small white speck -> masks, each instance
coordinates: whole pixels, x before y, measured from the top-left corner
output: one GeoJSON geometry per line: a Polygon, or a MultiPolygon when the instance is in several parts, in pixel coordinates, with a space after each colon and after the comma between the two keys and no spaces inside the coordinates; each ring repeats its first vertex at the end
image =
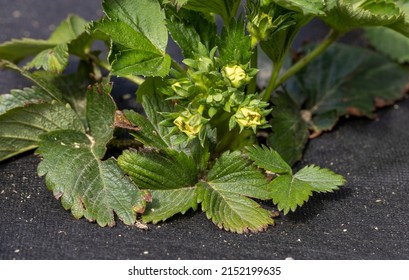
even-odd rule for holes
{"type": "Polygon", "coordinates": [[[17,18],[21,17],[22,13],[18,10],[16,10],[12,12],[12,16],[15,18],[17,18]]]}
{"type": "Polygon", "coordinates": [[[14,253],[19,253],[20,251],[21,250],[18,249],[14,250],[14,253]]]}
{"type": "Polygon", "coordinates": [[[144,251],[143,253],[144,255],[148,255],[149,253],[149,251],[144,251]]]}
{"type": "Polygon", "coordinates": [[[294,258],[290,257],[286,257],[285,260],[294,260],[294,258]]]}
{"type": "Polygon", "coordinates": [[[122,97],[123,100],[127,100],[132,98],[132,95],[130,94],[124,94],[122,97]]]}
{"type": "Polygon", "coordinates": [[[38,28],[40,26],[39,22],[34,20],[35,21],[31,21],[31,24],[34,28],[38,28]]]}
{"type": "Polygon", "coordinates": [[[343,229],[343,232],[347,232],[347,229],[343,229]]]}
{"type": "Polygon", "coordinates": [[[379,203],[383,201],[380,199],[378,199],[374,202],[379,203]]]}
{"type": "Polygon", "coordinates": [[[149,209],[152,211],[150,212],[155,212],[155,209],[153,208],[149,209]]]}
{"type": "Polygon", "coordinates": [[[297,242],[301,242],[301,239],[297,239],[297,242]]]}
{"type": "Polygon", "coordinates": [[[376,230],[378,230],[380,229],[376,226],[374,226],[375,231],[376,230]]]}
{"type": "Polygon", "coordinates": [[[399,109],[399,105],[397,104],[396,104],[392,107],[396,110],[397,109],[399,109]]]}

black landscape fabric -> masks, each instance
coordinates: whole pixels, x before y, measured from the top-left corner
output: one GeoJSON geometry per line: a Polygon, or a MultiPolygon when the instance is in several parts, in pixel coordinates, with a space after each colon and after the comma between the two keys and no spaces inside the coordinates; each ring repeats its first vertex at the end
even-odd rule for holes
{"type": "MultiPolygon", "coordinates": [[[[326,133],[310,142],[300,165],[313,164],[329,168],[345,176],[348,182],[342,189],[330,194],[316,194],[298,212],[276,218],[276,225],[259,234],[236,234],[223,231],[209,221],[202,212],[189,212],[156,225],[149,225],[148,231],[118,223],[114,228],[100,228],[97,224],[75,219],[66,211],[45,186],[44,179],[37,176],[36,169],[40,159],[29,152],[0,163],[0,259],[287,259],[409,259],[409,228],[408,215],[409,193],[409,134],[408,130],[409,110],[409,100],[405,99],[394,106],[379,111],[376,120],[350,118],[342,120],[332,132],[326,133]]],[[[90,20],[99,18],[102,14],[100,0],[45,0],[15,1],[0,0],[0,42],[21,37],[47,38],[52,29],[71,12],[90,20]]],[[[12,89],[30,85],[27,81],[11,72],[0,72],[0,92],[5,93],[12,89]]],[[[134,89],[124,87],[125,93],[131,93],[134,89]]]]}

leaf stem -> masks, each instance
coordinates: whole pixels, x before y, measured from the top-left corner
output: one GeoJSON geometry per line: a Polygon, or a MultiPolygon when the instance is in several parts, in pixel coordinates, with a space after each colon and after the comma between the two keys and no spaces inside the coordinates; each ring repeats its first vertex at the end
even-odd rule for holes
{"type": "Polygon", "coordinates": [[[185,71],[181,65],[173,59],[171,61],[171,65],[173,68],[181,73],[185,73],[185,71]]]}
{"type": "Polygon", "coordinates": [[[265,89],[263,95],[263,101],[268,102],[270,98],[272,92],[276,87],[276,82],[283,64],[283,59],[280,59],[282,60],[274,65],[271,77],[266,88],[265,89]]]}
{"type": "Polygon", "coordinates": [[[312,51],[302,58],[285,72],[280,78],[279,75],[283,62],[277,63],[274,68],[271,77],[267,86],[264,92],[263,99],[264,101],[268,101],[273,90],[281,85],[303,68],[315,58],[322,53],[333,43],[340,37],[341,33],[335,30],[331,29],[330,31],[323,41],[312,51]]]}
{"type": "Polygon", "coordinates": [[[330,31],[324,40],[312,51],[302,58],[295,64],[291,67],[279,78],[275,84],[274,89],[278,87],[303,68],[310,62],[315,58],[322,53],[333,43],[340,37],[341,33],[332,29],[330,31]]]}
{"type": "MultiPolygon", "coordinates": [[[[93,55],[89,54],[89,56],[91,59],[93,61],[99,66],[104,69],[110,72],[112,70],[111,65],[103,61],[102,61],[97,57],[93,55]]],[[[145,80],[144,78],[132,75],[127,75],[122,77],[138,85],[141,85],[145,80]]]]}
{"type": "MultiPolygon", "coordinates": [[[[248,85],[247,92],[248,95],[253,94],[256,92],[257,84],[257,75],[255,75],[248,85]]],[[[253,51],[251,58],[250,65],[251,68],[257,68],[258,66],[258,50],[257,46],[256,46],[253,51]]]]}

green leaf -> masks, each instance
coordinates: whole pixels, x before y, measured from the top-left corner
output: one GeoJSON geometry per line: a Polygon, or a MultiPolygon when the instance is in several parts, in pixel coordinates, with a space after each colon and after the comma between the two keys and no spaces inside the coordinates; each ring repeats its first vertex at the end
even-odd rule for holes
{"type": "Polygon", "coordinates": [[[371,45],[378,51],[396,61],[403,64],[409,62],[409,38],[393,30],[383,27],[374,27],[365,29],[365,34],[371,45]]]}
{"type": "Polygon", "coordinates": [[[26,106],[30,104],[37,104],[51,102],[52,98],[42,89],[38,87],[34,86],[30,88],[25,88],[22,90],[17,89],[11,90],[11,94],[0,94],[0,115],[11,109],[18,107],[22,107],[26,106]]]}
{"type": "Polygon", "coordinates": [[[122,155],[118,157],[118,163],[131,177],[134,181],[141,189],[160,190],[178,189],[181,188],[194,186],[197,181],[197,169],[194,160],[184,153],[171,150],[162,151],[152,150],[142,150],[140,151],[124,151],[122,155]]]}
{"type": "Polygon", "coordinates": [[[163,0],[162,3],[165,4],[171,3],[171,4],[175,5],[179,8],[186,4],[186,3],[191,0],[163,0]]]}
{"type": "Polygon", "coordinates": [[[40,135],[44,133],[56,130],[69,129],[80,131],[84,131],[83,125],[78,117],[72,109],[66,106],[58,104],[52,104],[47,103],[43,104],[33,104],[23,107],[17,107],[9,110],[0,116],[0,161],[29,150],[36,148],[38,145],[40,135]]]}
{"type": "Polygon", "coordinates": [[[292,169],[282,158],[276,151],[263,145],[262,147],[256,146],[246,147],[249,158],[254,161],[257,166],[271,172],[278,174],[292,174],[292,169]]]}
{"type": "Polygon", "coordinates": [[[141,128],[142,129],[131,134],[139,141],[145,144],[146,146],[160,149],[169,148],[175,150],[181,150],[181,145],[177,144],[175,137],[171,135],[171,128],[164,126],[160,123],[166,119],[162,114],[163,113],[173,112],[173,108],[169,102],[164,100],[161,96],[160,90],[165,84],[160,78],[149,78],[138,88],[137,95],[137,100],[142,103],[147,119],[137,113],[127,112],[125,114],[133,124],[141,128]]]}
{"type": "Polygon", "coordinates": [[[136,220],[136,212],[143,212],[145,205],[142,192],[137,189],[130,179],[125,176],[113,158],[103,161],[93,152],[93,142],[83,133],[70,130],[60,130],[41,135],[40,147],[37,151],[44,158],[37,168],[40,176],[46,175],[46,183],[49,189],[53,191],[55,197],[60,198],[64,208],[71,211],[74,217],[78,219],[84,216],[90,221],[95,221],[101,226],[111,226],[115,225],[114,211],[125,224],[133,224],[136,220]]]}
{"type": "Polygon", "coordinates": [[[340,0],[336,1],[327,1],[331,3],[325,8],[325,16],[320,17],[333,28],[341,32],[346,32],[354,28],[357,28],[365,26],[386,26],[397,22],[403,20],[403,15],[401,10],[395,2],[391,0],[368,0],[364,1],[358,0],[340,0]]]}
{"type": "Polygon", "coordinates": [[[149,203],[142,217],[143,222],[147,223],[151,222],[155,224],[160,221],[164,221],[173,216],[180,213],[185,214],[188,210],[192,209],[196,212],[198,205],[197,200],[196,187],[186,187],[182,188],[169,190],[149,190],[153,198],[152,203],[149,203]]]}
{"type": "Polygon", "coordinates": [[[64,93],[55,85],[57,84],[51,81],[57,76],[44,72],[40,71],[32,72],[27,71],[8,61],[4,60],[0,60],[0,66],[19,72],[23,76],[35,83],[39,87],[45,91],[52,99],[64,104],[63,99],[64,93]]]}
{"type": "Polygon", "coordinates": [[[301,159],[304,148],[309,136],[308,124],[302,117],[300,108],[287,93],[282,92],[273,98],[274,108],[272,112],[272,119],[270,122],[273,133],[270,134],[268,139],[267,144],[279,153],[283,160],[291,165],[301,159]]]}
{"type": "Polygon", "coordinates": [[[398,1],[392,0],[328,0],[324,1],[318,0],[272,0],[276,3],[287,9],[295,11],[304,15],[318,16],[334,29],[341,33],[349,31],[352,29],[367,26],[385,26],[393,29],[409,37],[409,15],[408,0],[402,0],[398,1]]]}
{"type": "Polygon", "coordinates": [[[245,35],[245,30],[244,21],[239,19],[239,21],[233,20],[229,26],[225,26],[220,37],[219,42],[219,58],[222,64],[235,63],[235,64],[239,63],[245,66],[250,60],[252,55],[250,37],[247,35],[245,35]]]}
{"type": "Polygon", "coordinates": [[[26,65],[26,68],[31,68],[42,69],[52,72],[61,73],[65,68],[68,62],[68,51],[70,50],[77,55],[81,55],[87,50],[91,43],[92,39],[90,36],[85,34],[85,29],[87,22],[83,19],[74,15],[69,15],[56,29],[51,35],[48,40],[38,40],[26,38],[20,39],[14,39],[0,45],[0,58],[15,63],[17,63],[26,58],[35,55],[34,59],[26,65]]]}
{"type": "Polygon", "coordinates": [[[195,58],[194,53],[200,53],[199,48],[199,44],[201,43],[201,39],[194,26],[190,21],[180,16],[181,11],[178,13],[169,11],[170,18],[167,22],[167,27],[174,41],[180,48],[184,57],[187,58],[195,58]]]}
{"type": "Polygon", "coordinates": [[[209,172],[207,178],[197,184],[198,188],[198,198],[202,205],[202,209],[206,214],[216,225],[229,231],[241,233],[251,231],[256,232],[264,230],[270,225],[274,223],[270,213],[249,197],[263,199],[267,199],[269,196],[266,186],[267,182],[265,177],[252,165],[243,158],[239,151],[230,153],[226,152],[218,159],[213,167],[209,172]]]}
{"type": "Polygon", "coordinates": [[[114,122],[114,118],[116,110],[116,106],[112,98],[109,94],[112,89],[112,84],[96,84],[88,90],[87,95],[86,116],[90,133],[93,137],[89,137],[92,143],[92,151],[96,157],[102,158],[106,151],[106,144],[113,138],[114,122]]]}
{"type": "Polygon", "coordinates": [[[130,74],[152,76],[164,76],[169,72],[170,66],[170,59],[169,55],[165,54],[165,50],[159,48],[142,33],[138,31],[133,27],[124,22],[116,20],[101,20],[103,21],[93,23],[93,31],[97,30],[109,36],[114,43],[109,58],[112,65],[112,74],[125,76],[130,74]]]}
{"type": "Polygon", "coordinates": [[[190,0],[182,7],[187,9],[201,12],[207,14],[217,14],[221,16],[225,24],[228,25],[231,19],[235,16],[240,5],[241,0],[209,0],[205,1],[199,0],[190,0]]]}
{"type": "Polygon", "coordinates": [[[397,2],[396,0],[396,5],[400,8],[403,13],[404,16],[398,21],[388,26],[390,28],[391,28],[407,37],[409,37],[409,0],[398,0],[397,2]]]}
{"type": "Polygon", "coordinates": [[[87,71],[82,71],[80,70],[71,74],[62,76],[43,71],[30,72],[20,68],[16,65],[8,61],[0,60],[0,66],[5,67],[18,72],[31,81],[39,88],[38,91],[44,97],[44,101],[49,100],[47,101],[55,100],[62,104],[69,103],[73,109],[77,112],[85,126],[86,124],[86,86],[92,82],[87,71]]]}
{"type": "Polygon", "coordinates": [[[109,19],[94,23],[93,30],[98,30],[109,36],[113,42],[110,55],[110,61],[112,65],[112,73],[121,76],[133,75],[156,76],[163,76],[167,75],[170,69],[171,60],[170,56],[165,53],[168,40],[168,35],[165,23],[165,14],[158,1],[146,0],[135,1],[129,0],[105,0],[103,3],[104,10],[109,19]]]}
{"type": "Polygon", "coordinates": [[[32,61],[25,65],[25,68],[30,69],[30,68],[41,69],[41,68],[47,71],[56,73],[60,73],[64,70],[68,63],[68,48],[67,44],[58,44],[53,48],[47,49],[39,53],[32,61]]]}
{"type": "Polygon", "coordinates": [[[113,158],[105,161],[101,161],[105,151],[105,146],[112,137],[114,128],[114,115],[116,110],[115,103],[109,95],[111,89],[110,85],[97,84],[87,92],[87,110],[86,114],[89,127],[87,134],[83,131],[65,130],[52,131],[41,135],[37,153],[42,155],[43,159],[38,168],[38,172],[40,176],[46,175],[46,183],[57,198],[61,197],[62,206],[66,209],[70,209],[75,218],[80,218],[84,216],[91,221],[96,221],[100,226],[115,225],[114,211],[125,224],[134,224],[136,219],[136,212],[143,212],[145,205],[144,197],[146,193],[139,191],[129,178],[125,176],[113,158]]]}
{"type": "Polygon", "coordinates": [[[302,169],[293,176],[289,175],[283,175],[278,177],[271,181],[269,185],[274,204],[277,204],[278,209],[286,214],[290,211],[295,211],[298,206],[302,206],[309,198],[312,195],[313,191],[318,192],[331,192],[337,189],[345,183],[345,179],[340,175],[334,173],[327,169],[320,169],[319,167],[312,165],[313,166],[308,166],[302,169]]]}
{"type": "Polygon", "coordinates": [[[325,115],[332,123],[327,122],[327,126],[331,127],[335,124],[334,111],[338,117],[348,114],[361,115],[372,117],[376,105],[390,104],[404,96],[409,79],[405,68],[383,56],[374,52],[361,48],[339,45],[334,45],[297,74],[295,79],[290,83],[288,89],[292,99],[297,101],[305,110],[312,120],[312,126],[316,128],[320,126],[314,126],[314,120],[318,117],[321,126],[325,115]]]}
{"type": "Polygon", "coordinates": [[[4,43],[0,45],[0,58],[6,60],[17,63],[26,58],[37,54],[45,50],[50,49],[56,46],[56,43],[45,40],[39,40],[27,38],[21,39],[14,39],[10,41],[4,43]]]}
{"type": "Polygon", "coordinates": [[[86,27],[88,22],[82,18],[76,15],[69,15],[65,20],[61,22],[59,26],[54,30],[49,39],[49,41],[54,42],[58,44],[70,42],[76,39],[80,36],[86,31],[86,27]]]}
{"type": "Polygon", "coordinates": [[[331,192],[340,189],[337,187],[344,185],[346,181],[342,175],[337,174],[330,170],[325,168],[322,169],[315,165],[311,165],[305,167],[297,172],[293,177],[301,181],[306,182],[311,186],[313,191],[318,192],[331,192]]]}
{"type": "Polygon", "coordinates": [[[294,39],[299,32],[301,28],[310,22],[313,16],[307,16],[300,13],[296,13],[292,11],[276,5],[271,4],[267,7],[262,8],[264,9],[268,8],[267,12],[272,13],[271,26],[268,28],[270,35],[259,42],[262,49],[273,62],[276,70],[280,69],[294,40],[294,39]]]}
{"type": "Polygon", "coordinates": [[[184,213],[192,207],[195,211],[197,207],[197,197],[195,191],[195,185],[198,179],[198,171],[195,163],[192,157],[188,156],[184,153],[171,150],[162,151],[152,150],[142,150],[140,151],[124,151],[122,155],[118,157],[118,163],[125,172],[130,175],[134,182],[142,189],[149,189],[152,195],[152,203],[148,205],[143,217],[144,222],[156,222],[167,219],[178,213],[184,213]]]}
{"type": "MultiPolygon", "coordinates": [[[[119,21],[125,23],[137,32],[144,36],[156,47],[164,52],[166,49],[168,38],[168,34],[165,23],[165,16],[164,12],[161,8],[158,1],[148,0],[140,0],[136,1],[132,0],[104,0],[103,5],[104,10],[108,17],[113,21],[119,21]]],[[[128,36],[128,33],[118,34],[118,36],[128,36]]]]}
{"type": "Polygon", "coordinates": [[[274,2],[283,7],[289,10],[291,10],[295,11],[304,15],[312,15],[316,16],[324,14],[323,10],[325,6],[328,1],[316,0],[273,0],[274,2]]]}
{"type": "Polygon", "coordinates": [[[144,146],[153,148],[162,149],[168,148],[168,146],[165,139],[161,137],[160,133],[158,131],[158,126],[155,127],[146,117],[134,111],[130,110],[124,110],[123,112],[125,116],[132,124],[140,129],[139,131],[135,131],[131,133],[137,141],[141,142],[144,146]]]}
{"type": "Polygon", "coordinates": [[[273,199],[273,203],[277,205],[278,209],[286,215],[290,210],[294,212],[298,206],[302,206],[309,198],[312,194],[312,188],[309,184],[294,177],[290,175],[283,175],[276,178],[270,183],[271,195],[273,199]]]}

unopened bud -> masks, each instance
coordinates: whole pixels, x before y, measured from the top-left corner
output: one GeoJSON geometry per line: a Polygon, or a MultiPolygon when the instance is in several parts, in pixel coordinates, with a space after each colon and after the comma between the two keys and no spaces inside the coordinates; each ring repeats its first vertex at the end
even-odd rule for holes
{"type": "Polygon", "coordinates": [[[236,88],[238,88],[247,82],[249,78],[245,70],[239,65],[235,65],[231,66],[225,66],[222,71],[223,75],[230,80],[232,86],[236,88]]]}

